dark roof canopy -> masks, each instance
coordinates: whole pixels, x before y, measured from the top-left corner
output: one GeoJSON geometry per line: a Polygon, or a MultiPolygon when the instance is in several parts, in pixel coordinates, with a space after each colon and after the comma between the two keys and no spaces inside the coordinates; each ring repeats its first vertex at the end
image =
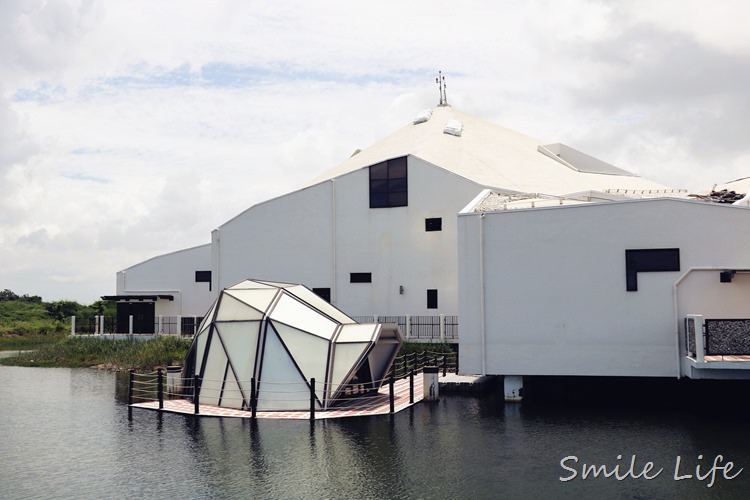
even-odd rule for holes
{"type": "Polygon", "coordinates": [[[159,299],[173,301],[174,299],[174,295],[161,294],[159,295],[123,295],[101,296],[102,300],[132,301],[155,301],[159,299]]]}

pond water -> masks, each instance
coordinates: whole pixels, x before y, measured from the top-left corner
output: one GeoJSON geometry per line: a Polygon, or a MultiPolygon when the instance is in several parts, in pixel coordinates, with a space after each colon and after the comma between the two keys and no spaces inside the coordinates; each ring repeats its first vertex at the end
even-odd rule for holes
{"type": "Polygon", "coordinates": [[[717,409],[714,413],[676,410],[538,407],[505,404],[498,397],[444,396],[438,403],[423,402],[396,415],[313,421],[250,420],[165,414],[126,407],[126,377],[88,369],[0,368],[0,498],[467,498],[747,498],[750,493],[750,419],[728,402],[705,401],[717,409]],[[630,467],[635,454],[635,467],[627,478],[582,476],[584,463],[619,467],[621,477],[630,467]],[[718,455],[735,463],[731,470],[711,468],[718,455]],[[694,473],[698,464],[702,475],[714,470],[714,481],[683,477],[694,473]]]}

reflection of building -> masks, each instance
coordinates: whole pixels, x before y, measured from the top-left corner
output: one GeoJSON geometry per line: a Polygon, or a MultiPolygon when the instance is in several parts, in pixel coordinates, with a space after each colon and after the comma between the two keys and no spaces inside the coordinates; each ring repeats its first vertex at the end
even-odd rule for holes
{"type": "Polygon", "coordinates": [[[302,189],[253,206],[214,230],[209,244],[160,256],[118,272],[116,297],[123,301],[136,296],[155,302],[154,315],[202,315],[222,289],[249,277],[304,284],[350,315],[456,315],[459,307],[457,237],[457,213],[486,188],[513,196],[543,195],[554,197],[578,192],[581,197],[601,196],[605,198],[663,193],[666,188],[560,144],[547,144],[460,112],[447,105],[422,113],[411,123],[372,146],[355,154],[302,189]]]}

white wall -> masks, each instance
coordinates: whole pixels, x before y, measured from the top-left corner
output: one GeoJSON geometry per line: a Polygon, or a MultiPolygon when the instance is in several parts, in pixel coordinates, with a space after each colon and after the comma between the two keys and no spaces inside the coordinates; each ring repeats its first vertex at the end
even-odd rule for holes
{"type": "Polygon", "coordinates": [[[211,244],[206,244],[191,248],[154,257],[117,273],[117,295],[166,294],[174,295],[174,301],[161,300],[156,301],[155,314],[164,316],[191,315],[202,316],[214,300],[213,295],[209,290],[209,283],[195,283],[195,271],[211,270],[211,244]]]}
{"type": "MultiPolygon", "coordinates": [[[[462,371],[481,373],[483,369],[481,308],[484,304],[484,370],[489,374],[549,375],[676,376],[678,361],[673,288],[690,267],[720,266],[750,268],[750,233],[744,230],[750,221],[750,210],[688,201],[662,199],[487,213],[482,220],[481,214],[461,214],[459,220],[460,356],[462,371]],[[638,292],[626,292],[625,249],[680,248],[681,272],[638,273],[638,292]],[[484,251],[484,272],[480,274],[480,252],[484,251]],[[484,247],[480,250],[480,227],[483,223],[484,247]]],[[[720,291],[723,295],[711,296],[719,287],[718,271],[713,272],[714,285],[697,274],[684,279],[679,287],[678,316],[703,310],[729,312],[720,306],[726,295],[733,295],[733,314],[750,318],[749,280],[738,280],[720,291]]]]}
{"type": "Polygon", "coordinates": [[[331,288],[332,303],[350,315],[458,314],[457,279],[456,213],[477,194],[482,187],[412,156],[408,160],[408,207],[369,209],[369,172],[366,168],[254,206],[214,231],[212,241],[216,286],[220,289],[247,278],[251,278],[302,283],[309,287],[331,288]],[[439,289],[438,310],[426,308],[426,289],[439,289]],[[425,220],[442,216],[442,232],[425,232],[425,220]],[[372,272],[372,283],[350,283],[351,272],[372,272]],[[404,286],[404,294],[399,294],[399,286],[404,286]]]}

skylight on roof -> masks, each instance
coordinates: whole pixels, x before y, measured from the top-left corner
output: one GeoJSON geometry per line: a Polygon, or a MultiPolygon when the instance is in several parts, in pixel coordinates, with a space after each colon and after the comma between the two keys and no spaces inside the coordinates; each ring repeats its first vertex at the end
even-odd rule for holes
{"type": "Polygon", "coordinates": [[[431,118],[432,114],[432,109],[428,108],[419,113],[415,118],[413,122],[413,124],[417,124],[426,122],[431,118]]]}
{"type": "Polygon", "coordinates": [[[444,133],[460,137],[462,133],[463,125],[461,121],[454,119],[450,119],[446,124],[443,130],[444,133]]]}

